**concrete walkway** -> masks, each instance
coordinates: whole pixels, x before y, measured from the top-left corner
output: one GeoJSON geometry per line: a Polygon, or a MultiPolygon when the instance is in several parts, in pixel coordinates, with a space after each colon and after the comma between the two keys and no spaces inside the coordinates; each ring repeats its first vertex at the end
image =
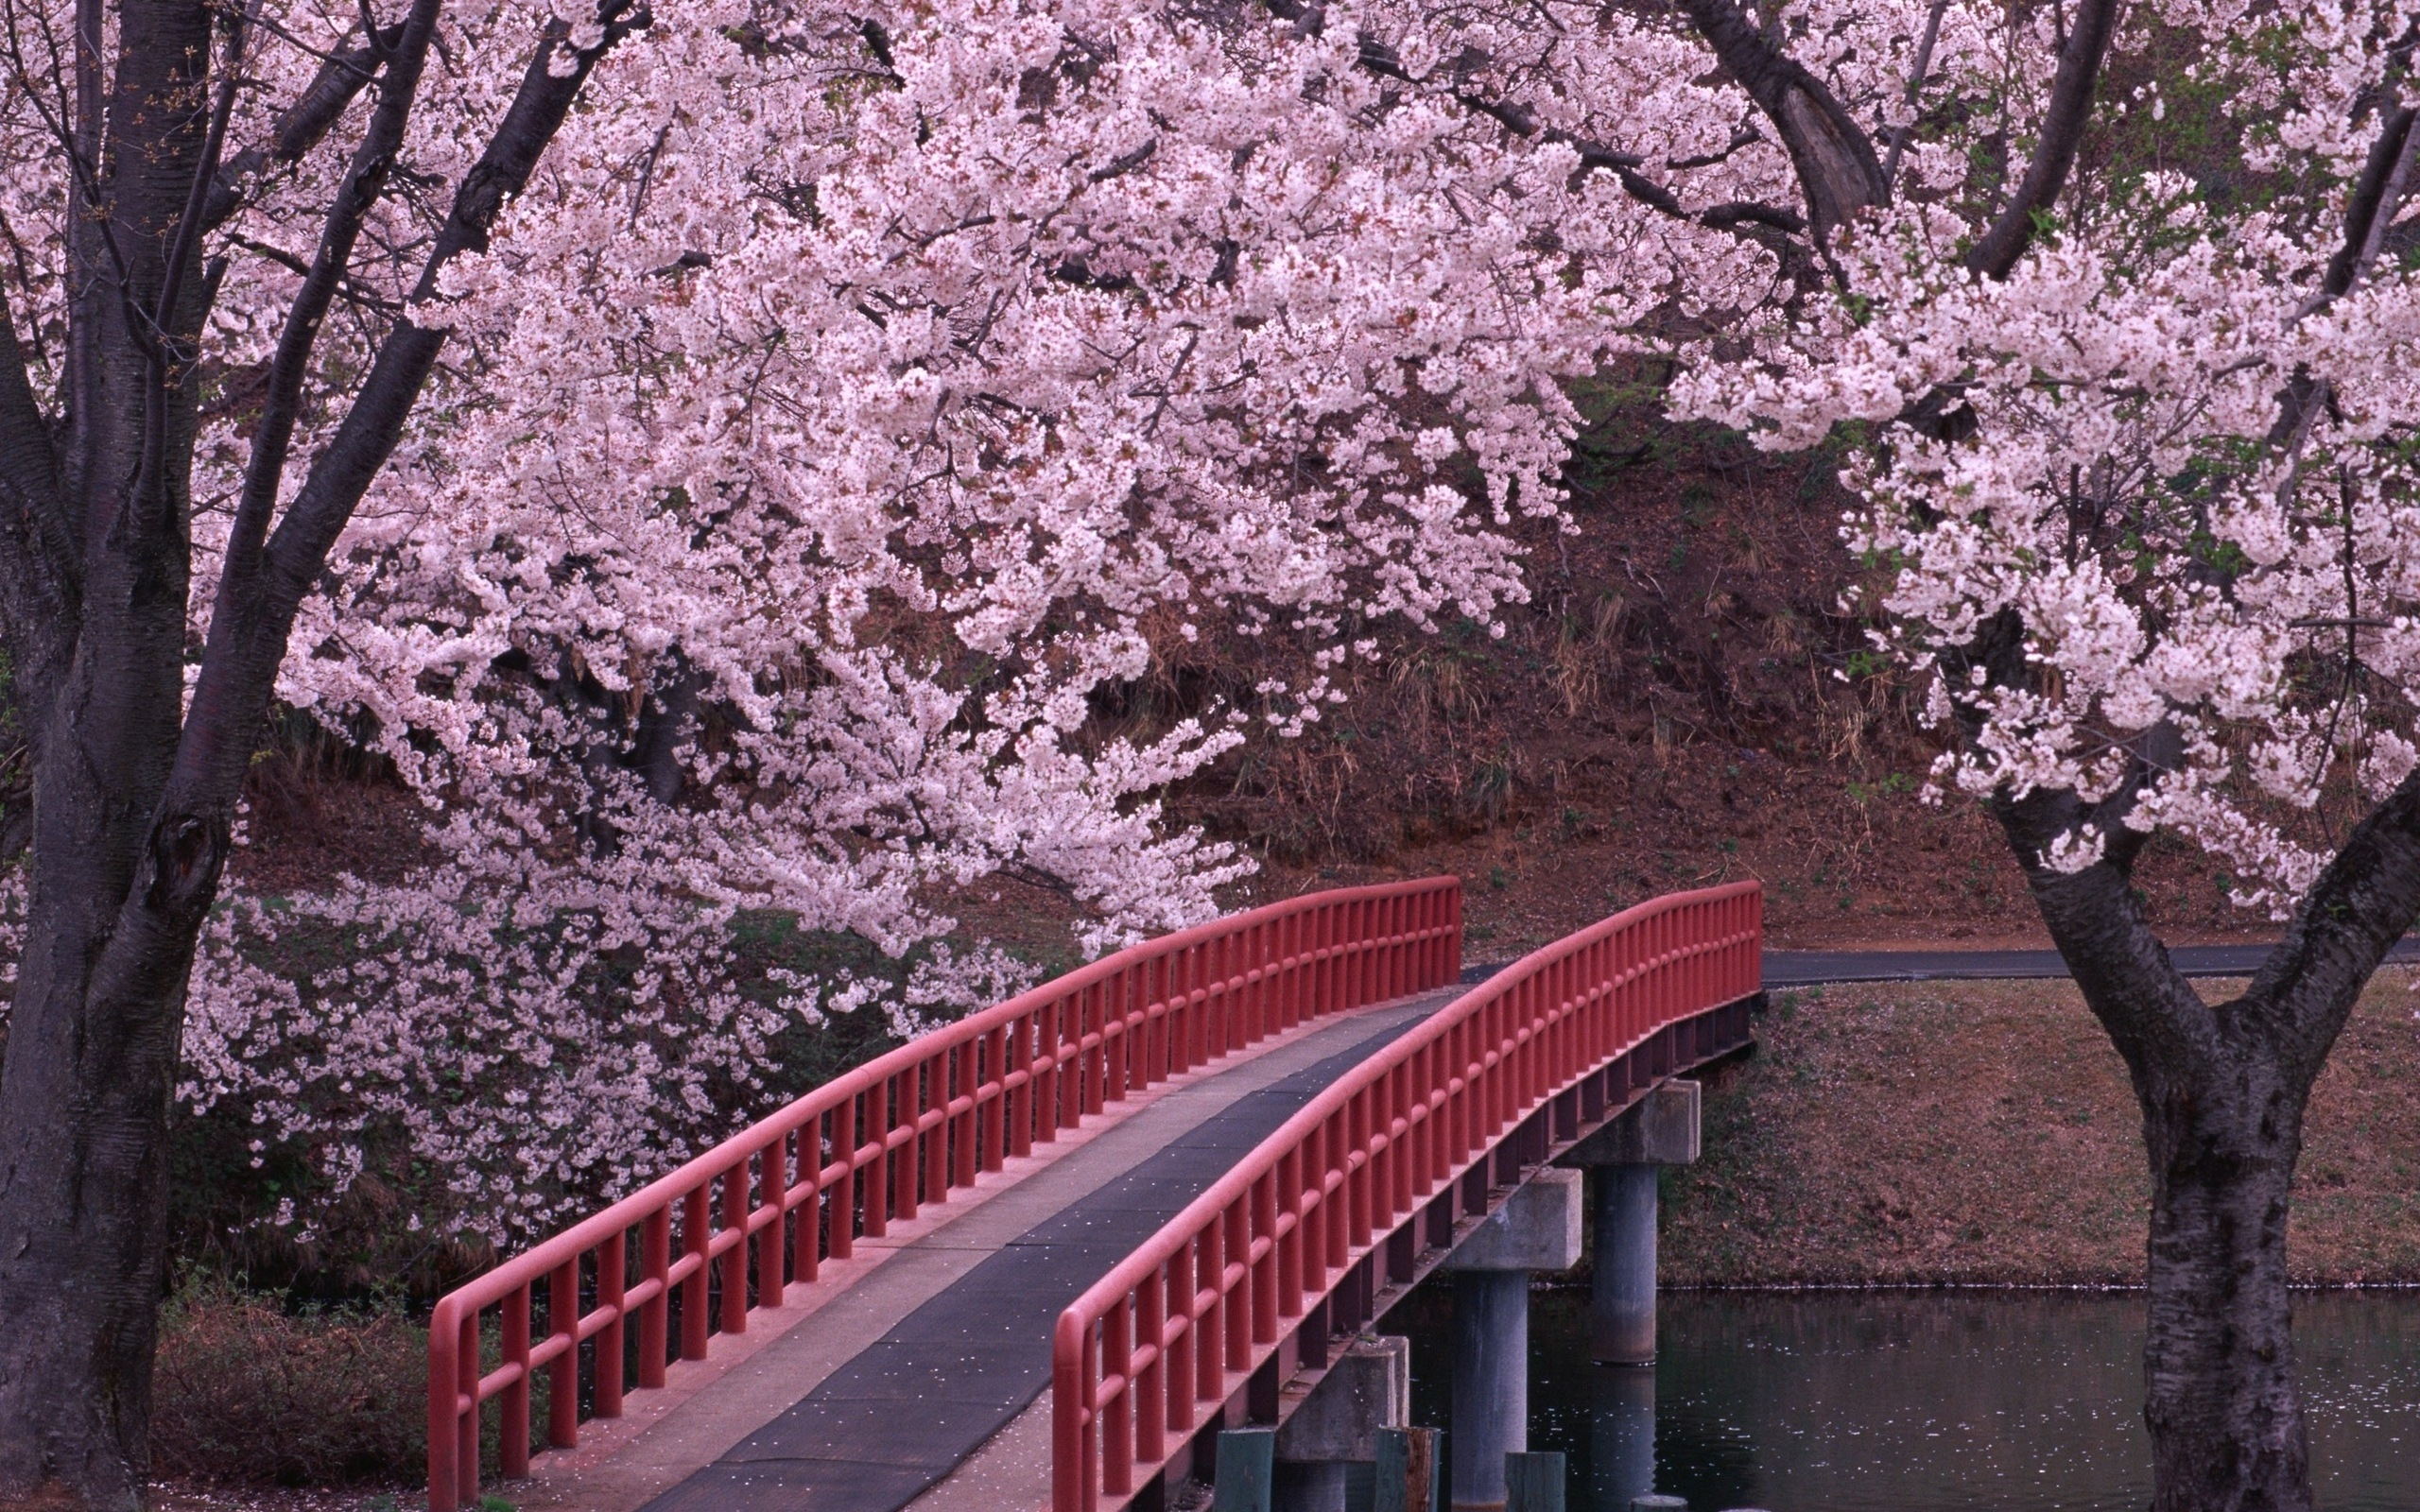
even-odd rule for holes
{"type": "Polygon", "coordinates": [[[1049,1342],[1057,1314],[1334,1079],[1461,992],[1459,986],[1324,1022],[1249,1056],[1194,1074],[1053,1160],[912,1239],[769,1342],[762,1343],[609,1452],[544,1456],[516,1500],[522,1506],[604,1512],[892,1512],[950,1479],[918,1512],[966,1504],[994,1511],[1035,1504],[1047,1493],[1049,1342]]]}

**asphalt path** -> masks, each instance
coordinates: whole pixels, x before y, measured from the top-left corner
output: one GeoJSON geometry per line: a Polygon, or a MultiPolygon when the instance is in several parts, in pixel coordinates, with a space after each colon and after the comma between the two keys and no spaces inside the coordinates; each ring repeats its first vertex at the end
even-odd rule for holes
{"type": "MultiPolygon", "coordinates": [[[[2071,975],[2058,952],[2048,950],[1979,950],[1934,949],[1910,951],[1764,951],[1762,957],[1762,982],[1766,989],[1820,985],[1909,981],[2061,979],[2071,975]]],[[[2251,975],[2274,946],[2257,943],[2176,947],[2169,951],[2170,959],[2187,977],[2241,977],[2251,975]]],[[[2420,939],[2406,937],[2388,953],[2388,964],[2420,965],[2420,939]]],[[[1465,967],[1461,979],[1466,984],[1482,981],[1503,968],[1500,964],[1465,967]]]]}

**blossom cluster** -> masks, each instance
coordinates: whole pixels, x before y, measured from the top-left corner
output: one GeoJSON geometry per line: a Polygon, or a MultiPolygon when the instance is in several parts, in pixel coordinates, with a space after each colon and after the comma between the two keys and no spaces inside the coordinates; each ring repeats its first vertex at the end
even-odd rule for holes
{"type": "MultiPolygon", "coordinates": [[[[773,1040],[836,1012],[938,1015],[1015,985],[1015,964],[962,940],[949,900],[1004,871],[1063,888],[1086,954],[1206,918],[1250,858],[1165,819],[1158,795],[1243,741],[1298,733],[1340,697],[1334,676],[1393,625],[1492,624],[1525,593],[1516,521],[1571,528],[1560,473],[1580,416],[1565,391],[1618,355],[1674,358],[1673,408],[1797,448],[1859,424],[1880,438],[1849,472],[1886,648],[1927,676],[1957,740],[1938,775],[1971,791],[2111,793],[2151,751],[2162,766],[2122,822],[2172,828],[2225,856],[2248,902],[2283,906],[2325,858],[2324,795],[2391,787],[2412,767],[2411,287],[2398,229],[2347,293],[2320,297],[2352,177],[2400,88],[2410,6],[2163,0],[2127,11],[2100,131],[2173,130],[2169,96],[2215,119],[2188,163],[2100,149],[2005,281],[1962,267],[2039,126],[2066,24],[2063,9],[1927,0],[1766,0],[1752,17],[1870,138],[1890,198],[1812,247],[1790,156],[1679,8],[1028,0],[661,0],[631,36],[504,7],[448,6],[399,163],[324,331],[297,448],[312,453],[399,315],[450,332],[430,392],[300,615],[279,699],[390,763],[424,807],[433,861],[409,874],[227,902],[195,970],[183,1098],[258,1118],[262,1147],[308,1146],[330,1192],[399,1143],[457,1198],[445,1221],[500,1239],[635,1182],[763,1095],[773,1040]],[[527,190],[430,294],[413,261],[535,53],[561,77],[610,47],[527,190]],[[1121,723],[1100,710],[1205,633],[1284,646],[1245,698],[1121,723]],[[740,981],[733,922],[764,913],[872,942],[898,970],[740,981]],[[2031,674],[1973,680],[1977,633],[2014,615],[2031,674]],[[1943,400],[1975,421],[1954,440],[1893,422],[1943,400]],[[2278,434],[2280,390],[2317,396],[2278,434]]],[[[254,393],[343,162],[341,129],[315,146],[238,152],[193,472],[197,644],[253,438],[254,393]]],[[[42,393],[57,389],[68,184],[54,154],[43,25],[0,63],[0,277],[42,393]]],[[[279,144],[284,112],[386,12],[266,0],[229,141],[279,144]]],[[[2050,859],[2085,866],[2106,837],[2080,829],[2050,859]]]]}
{"type": "MultiPolygon", "coordinates": [[[[2371,142],[2394,121],[2414,8],[2359,5],[2261,14],[2233,4],[2170,4],[2164,19],[2200,42],[2188,77],[2203,97],[2204,130],[2232,132],[2244,146],[2240,161],[2117,168],[2087,183],[2005,281],[1974,277],[1959,256],[1974,223],[1915,201],[1861,226],[1848,259],[1855,306],[1835,322],[1774,331],[1754,362],[1702,364],[1679,387],[1682,409],[1752,428],[1767,445],[1799,447],[1851,422],[1877,437],[1848,476],[1861,504],[1844,522],[1847,543],[1865,558],[1878,645],[1928,681],[1930,715],[1952,733],[1932,790],[2006,797],[2068,792],[2101,814],[2054,839],[2040,861],[2075,871],[2104,856],[2111,824],[2176,834],[2212,856],[2238,903],[2288,918],[2354,823],[2420,764],[2413,695],[2420,682],[2420,482],[2412,451],[2420,289],[2411,267],[2408,145],[2374,232],[2345,247],[2350,202],[2371,142]],[[1949,439],[1895,422],[1946,395],[1970,422],[1949,439]],[[2025,673],[1987,668],[1989,644],[2013,627],[2025,673]]],[[[2154,143],[2169,109],[2152,83],[2111,113],[2149,118],[2154,143]]]]}
{"type": "MultiPolygon", "coordinates": [[[[451,335],[414,428],[350,525],[295,630],[278,697],[388,761],[422,800],[435,863],[294,898],[232,897],[204,939],[189,1001],[184,1102],[256,1119],[262,1150],[309,1150],[323,1203],[399,1148],[454,1195],[441,1222],[500,1239],[633,1184],[763,1098],[769,1047],[786,1027],[839,1012],[943,1013],[1016,980],[998,952],[959,946],[947,900],[1001,870],[1047,880],[1077,904],[1076,949],[1093,954],[1209,916],[1248,858],[1164,820],[1155,795],[1251,734],[1300,731],[1340,696],[1328,680],[1381,621],[1491,620],[1524,592],[1509,524],[1563,512],[1559,467],[1578,417],[1563,387],[1638,338],[1642,319],[1756,302],[1772,281],[1753,245],[1636,202],[1580,145],[1618,128],[1632,152],[1707,161],[1681,184],[1693,206],[1776,189],[1786,167],[1769,144],[1736,145],[1737,103],[1696,80],[1681,33],[1561,6],[1561,40],[1517,18],[977,0],[872,9],[775,0],[668,0],[614,48],[483,254],[456,260],[433,299],[415,289],[413,256],[537,47],[562,77],[606,34],[502,8],[447,8],[404,155],[325,332],[298,449],[306,456],[343,422],[345,391],[401,311],[451,335]],[[1099,720],[1098,700],[1204,630],[1286,640],[1303,674],[1138,729],[1099,720]],[[740,990],[731,923],[757,911],[863,938],[909,968],[740,990]]],[[[230,260],[203,356],[217,387],[194,447],[196,641],[253,438],[245,385],[266,368],[320,205],[344,170],[342,129],[299,158],[239,158],[251,195],[215,249],[230,260]]],[[[63,211],[36,57],[19,58],[0,135],[27,170],[1,191],[26,247],[9,297],[48,388],[63,211]]],[[[355,12],[269,4],[230,141],[275,142],[282,110],[364,37],[355,12]]]]}

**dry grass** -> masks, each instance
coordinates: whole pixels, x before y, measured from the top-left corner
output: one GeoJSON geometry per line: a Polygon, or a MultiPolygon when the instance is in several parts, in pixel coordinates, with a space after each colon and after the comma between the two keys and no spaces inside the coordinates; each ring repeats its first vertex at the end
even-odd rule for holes
{"type": "MultiPolygon", "coordinates": [[[[2020,1283],[2135,1284],[2141,1275],[2149,1189],[2136,1110],[2119,1059],[2068,982],[1836,987],[1818,993],[1780,994],[1758,1026],[1760,1053],[1707,1096],[1704,1162],[1669,1174],[1662,1267],[1669,1285],[2020,1283]]],[[[2289,1246],[2296,1280],[2313,1283],[2420,1281],[2420,1032],[2411,973],[2388,971],[2372,985],[2313,1093],[2289,1246]]],[[[2205,994],[2236,990],[2240,983],[2204,983],[2205,994]]]]}

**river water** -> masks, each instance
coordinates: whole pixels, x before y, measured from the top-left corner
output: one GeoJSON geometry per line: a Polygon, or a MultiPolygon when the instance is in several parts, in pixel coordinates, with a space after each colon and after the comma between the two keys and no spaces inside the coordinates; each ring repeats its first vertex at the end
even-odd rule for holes
{"type": "MultiPolygon", "coordinates": [[[[1599,1366],[1589,1363],[1584,1293],[1531,1293],[1530,1448],[1566,1453],[1573,1512],[1617,1512],[1647,1487],[1685,1498],[1694,1512],[1750,1506],[1778,1512],[2135,1512],[2150,1501],[2149,1443],[2140,1419],[2141,1297],[2002,1293],[1667,1294],[1659,1305],[1660,1361],[1651,1370],[1599,1366]]],[[[2296,1343],[2319,1503],[2329,1512],[2411,1512],[2420,1506],[2420,1293],[2309,1293],[2295,1299],[2296,1343]]],[[[1430,1283],[1397,1307],[1382,1327],[1413,1339],[1414,1421],[1447,1427],[1451,1286],[1430,1283]]]]}

